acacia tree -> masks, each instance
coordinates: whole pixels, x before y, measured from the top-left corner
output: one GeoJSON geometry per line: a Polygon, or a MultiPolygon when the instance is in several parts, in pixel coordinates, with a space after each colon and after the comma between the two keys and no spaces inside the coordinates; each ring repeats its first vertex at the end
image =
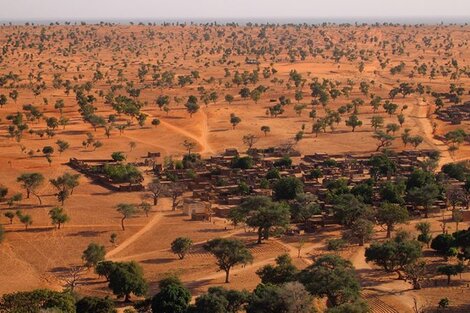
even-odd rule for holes
{"type": "Polygon", "coordinates": [[[135,205],[126,203],[121,203],[117,205],[117,210],[122,216],[121,221],[121,225],[123,232],[125,229],[124,223],[125,219],[132,217],[137,211],[137,207],[136,209],[135,205]]]}
{"type": "Polygon", "coordinates": [[[69,221],[70,219],[70,217],[65,213],[63,208],[57,207],[55,207],[49,211],[49,215],[51,219],[53,225],[57,225],[57,229],[60,229],[62,224],[63,224],[69,221]]]}
{"type": "Polygon", "coordinates": [[[247,225],[257,228],[258,238],[258,244],[261,244],[263,239],[268,239],[273,228],[284,229],[288,224],[290,220],[290,212],[288,206],[283,203],[273,203],[270,198],[261,196],[248,197],[239,207],[234,209],[232,216],[243,217],[242,219],[246,221],[247,225]]]}
{"type": "Polygon", "coordinates": [[[242,139],[243,143],[248,147],[248,150],[251,150],[254,145],[259,139],[258,137],[252,134],[246,134],[248,135],[244,135],[242,139]]]}
{"type": "Polygon", "coordinates": [[[372,262],[384,268],[388,272],[396,272],[400,280],[402,277],[402,272],[406,266],[416,261],[421,257],[422,251],[421,243],[415,240],[409,238],[409,234],[405,233],[398,233],[395,238],[386,241],[382,243],[372,243],[370,247],[366,248],[365,255],[367,262],[372,262]]]}
{"type": "Polygon", "coordinates": [[[163,187],[159,180],[154,180],[154,181],[148,184],[147,187],[148,191],[151,193],[151,197],[153,200],[153,204],[155,207],[158,203],[159,198],[162,193],[163,189],[163,187]]]}
{"type": "Polygon", "coordinates": [[[188,312],[188,308],[191,300],[191,295],[190,291],[186,288],[178,278],[174,277],[170,277],[165,279],[164,279],[159,282],[159,292],[152,299],[151,308],[152,306],[152,312],[184,313],[188,312]]]}
{"type": "Polygon", "coordinates": [[[189,252],[191,248],[193,243],[191,239],[186,237],[177,237],[171,244],[171,249],[173,253],[177,254],[180,259],[184,259],[185,255],[189,252]]]}
{"type": "Polygon", "coordinates": [[[74,194],[73,193],[73,189],[79,186],[79,181],[80,175],[76,174],[64,173],[64,174],[60,176],[55,179],[51,179],[50,182],[57,190],[58,191],[56,195],[58,200],[60,201],[63,206],[65,201],[70,195],[74,194]]]}
{"type": "Polygon", "coordinates": [[[133,294],[137,296],[142,296],[146,293],[148,288],[147,283],[144,278],[143,273],[142,267],[133,261],[131,262],[122,262],[114,263],[113,267],[109,276],[109,283],[108,285],[112,292],[119,297],[125,297],[124,301],[127,302],[130,300],[130,295],[133,294]]]}
{"type": "Polygon", "coordinates": [[[229,276],[231,268],[236,265],[240,264],[245,265],[253,261],[253,257],[250,251],[246,247],[242,241],[234,239],[222,238],[217,238],[207,242],[204,246],[205,249],[215,256],[217,260],[217,264],[221,270],[225,271],[225,283],[229,283],[229,276]]]}
{"type": "Polygon", "coordinates": [[[322,297],[327,297],[329,306],[334,307],[342,304],[354,302],[358,300],[360,296],[360,286],[353,267],[350,261],[343,259],[339,256],[330,254],[320,257],[311,265],[302,271],[299,276],[301,282],[312,295],[322,297]]]}
{"type": "Polygon", "coordinates": [[[379,224],[386,226],[387,233],[386,238],[390,238],[395,225],[401,223],[403,223],[407,221],[409,217],[408,210],[404,207],[398,204],[393,203],[383,202],[381,206],[377,209],[376,217],[379,224]]]}
{"type": "Polygon", "coordinates": [[[32,194],[38,198],[40,206],[41,204],[42,206],[42,201],[40,197],[37,193],[37,189],[44,183],[44,176],[40,173],[25,173],[20,175],[17,179],[17,180],[26,191],[26,198],[29,198],[31,193],[32,194]]]}
{"type": "Polygon", "coordinates": [[[350,116],[348,120],[346,120],[346,126],[348,126],[352,128],[352,132],[354,132],[356,128],[362,126],[363,123],[359,119],[357,115],[355,114],[354,114],[350,116]]]}
{"type": "Polygon", "coordinates": [[[90,268],[91,267],[95,267],[101,262],[105,260],[105,253],[106,255],[105,246],[94,243],[90,243],[87,247],[83,252],[82,255],[82,259],[84,262],[86,267],[90,268]]]}
{"type": "Polygon", "coordinates": [[[271,130],[269,126],[261,126],[261,130],[264,134],[266,137],[268,132],[269,133],[271,130]]]}

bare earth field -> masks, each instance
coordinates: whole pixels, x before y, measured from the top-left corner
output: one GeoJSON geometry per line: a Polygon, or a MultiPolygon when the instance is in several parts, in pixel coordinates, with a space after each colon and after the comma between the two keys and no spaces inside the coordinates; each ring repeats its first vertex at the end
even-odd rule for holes
{"type": "MultiPolygon", "coordinates": [[[[109,159],[113,152],[124,151],[128,162],[140,162],[150,152],[161,152],[156,162],[162,164],[165,158],[181,159],[186,150],[182,143],[187,139],[195,144],[194,151],[205,157],[217,155],[231,147],[245,152],[244,135],[253,134],[258,139],[254,147],[263,148],[290,144],[303,155],[320,152],[334,154],[375,152],[377,148],[371,116],[384,117],[383,125],[398,123],[396,114],[403,113],[404,121],[390,148],[394,150],[413,149],[409,143],[406,148],[399,135],[408,127],[412,136],[423,137],[418,149],[435,149],[441,152],[441,164],[470,158],[470,146],[462,143],[457,151],[449,153],[449,145],[439,137],[456,128],[468,129],[468,121],[457,126],[435,119],[436,106],[431,92],[448,93],[450,83],[466,88],[460,102],[470,101],[469,48],[470,26],[383,26],[267,27],[221,26],[72,25],[36,26],[0,26],[0,79],[0,95],[5,94],[8,102],[0,108],[0,184],[9,187],[9,196],[20,191],[25,199],[10,206],[7,202],[0,203],[0,221],[6,230],[5,239],[0,245],[0,294],[43,287],[62,290],[69,267],[82,264],[81,253],[92,242],[103,244],[107,251],[107,259],[115,261],[137,261],[143,267],[152,294],[158,291],[158,280],[174,273],[197,295],[216,285],[224,285],[224,272],[219,273],[213,257],[201,247],[208,240],[218,237],[233,237],[245,241],[254,255],[253,264],[233,269],[230,288],[252,290],[259,282],[256,270],[283,253],[290,253],[299,268],[307,267],[313,256],[325,253],[325,240],[340,236],[340,228],[330,227],[308,235],[301,256],[297,259],[297,236],[271,239],[261,245],[256,245],[256,233],[232,226],[229,221],[218,217],[209,221],[193,221],[179,210],[172,212],[170,199],[163,197],[147,216],[142,212],[126,221],[126,230],[121,230],[121,215],[115,210],[118,203],[140,203],[148,192],[112,192],[82,175],[78,186],[63,206],[71,220],[59,229],[52,225],[48,213],[51,208],[61,206],[49,181],[66,172],[75,173],[66,163],[71,159],[109,159]],[[116,124],[128,125],[121,134],[116,125],[107,137],[102,123],[95,129],[80,113],[74,85],[81,85],[86,96],[93,96],[94,113],[107,121],[110,114],[116,114],[116,124]],[[354,99],[362,99],[356,115],[363,122],[353,133],[345,121],[353,114],[352,110],[342,113],[341,120],[316,133],[311,130],[314,122],[351,103],[354,99]],[[133,114],[117,113],[106,97],[112,90],[141,104],[140,113],[148,117],[141,127],[133,114]],[[18,135],[9,133],[10,120],[7,116],[24,111],[25,104],[31,104],[40,110],[41,116],[28,122],[29,129],[18,135]],[[47,181],[36,191],[42,198],[42,206],[33,195],[28,199],[16,178],[24,172],[41,172],[47,181]],[[322,105],[318,96],[312,96],[311,82],[328,80],[330,90],[351,86],[349,95],[342,94],[322,105]],[[190,237],[196,245],[184,260],[179,260],[169,249],[173,239],[181,236],[190,237]],[[390,90],[405,82],[415,86],[421,84],[429,90],[390,98],[390,90]],[[16,218],[12,225],[3,213],[18,210],[31,215],[33,222],[27,229],[16,218]],[[54,137],[37,135],[49,128],[44,117],[68,118],[65,126],[54,127],[54,137]],[[239,96],[243,87],[252,90],[261,85],[267,88],[257,101],[239,96]],[[269,110],[283,95],[291,101],[277,117],[269,116],[269,110]],[[259,68],[255,82],[235,83],[235,72],[251,74],[259,68]],[[191,117],[185,105],[190,94],[196,96],[200,107],[191,117]],[[96,148],[82,146],[88,132],[103,145],[96,148]],[[386,99],[397,104],[398,110],[389,115],[382,106],[386,99]],[[170,96],[164,112],[155,102],[160,95],[170,96]],[[54,146],[50,165],[41,150],[46,146],[54,146]],[[70,148],[59,154],[56,143],[60,139],[69,143],[70,148]],[[376,113],[370,103],[373,95],[383,98],[376,113]],[[233,128],[230,121],[231,113],[242,120],[233,128]],[[301,76],[300,86],[296,88],[292,70],[301,76]],[[173,81],[164,81],[161,75],[166,72],[175,76],[173,81]],[[61,113],[54,105],[59,98],[65,102],[61,113]],[[391,74],[390,70],[403,62],[402,72],[391,74]],[[216,92],[217,98],[204,102],[204,96],[216,92]],[[427,68],[426,74],[420,74],[417,69],[423,63],[427,68]],[[191,83],[178,83],[181,77],[191,77],[191,83]],[[139,89],[139,95],[135,98],[128,93],[132,89],[139,89]],[[335,49],[343,53],[338,61],[334,61],[335,49]],[[110,243],[111,233],[117,234],[117,244],[110,243]],[[19,91],[16,101],[8,95],[14,90],[19,91]],[[360,82],[367,83],[367,92],[361,91],[360,82]],[[256,59],[260,64],[247,64],[246,59],[256,59]],[[299,115],[293,107],[305,104],[299,115]],[[296,134],[304,129],[301,140],[295,141],[296,134]],[[271,129],[266,135],[261,130],[262,125],[271,129]],[[296,91],[300,91],[303,99],[295,100],[296,91]],[[314,119],[308,115],[312,109],[317,110],[314,119]],[[225,98],[226,94],[234,97],[230,104],[225,98]],[[151,125],[154,119],[159,119],[159,126],[151,125]],[[452,64],[452,60],[458,61],[458,70],[452,64]],[[430,79],[431,68],[437,73],[430,79]],[[82,87],[88,82],[91,88],[82,87]]],[[[444,293],[450,299],[455,312],[468,312],[470,275],[464,274],[447,288],[444,281],[414,292],[408,284],[364,262],[364,248],[351,247],[339,253],[353,261],[364,288],[363,293],[375,312],[412,312],[413,298],[423,305],[438,302],[444,293]]],[[[112,295],[105,281],[89,270],[77,287],[78,292],[85,294],[112,295]]],[[[432,216],[433,233],[440,233],[440,216],[432,216]]],[[[381,240],[385,235],[383,229],[377,227],[375,236],[381,240]]],[[[145,184],[153,180],[150,171],[144,174],[145,184]]],[[[428,249],[430,262],[440,262],[428,249]]],[[[415,220],[402,227],[414,229],[415,220]]],[[[444,107],[451,105],[444,99],[444,107]]],[[[469,225],[461,223],[461,230],[469,225]]]]}

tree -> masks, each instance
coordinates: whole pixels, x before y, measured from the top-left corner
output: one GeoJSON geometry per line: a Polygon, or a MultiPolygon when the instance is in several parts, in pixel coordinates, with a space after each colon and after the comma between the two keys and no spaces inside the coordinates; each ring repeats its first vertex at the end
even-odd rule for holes
{"type": "Polygon", "coordinates": [[[153,126],[157,126],[160,125],[161,122],[160,121],[158,118],[153,118],[155,119],[152,119],[151,123],[153,126]]]}
{"type": "Polygon", "coordinates": [[[277,286],[269,284],[259,284],[250,296],[246,310],[247,313],[311,313],[313,310],[312,304],[313,298],[305,289],[303,285],[297,282],[291,282],[281,286],[277,286]]]}
{"type": "Polygon", "coordinates": [[[350,261],[344,259],[337,255],[329,254],[317,258],[315,262],[302,271],[299,276],[299,280],[312,295],[320,297],[327,297],[329,306],[334,307],[346,303],[352,302],[358,299],[360,294],[360,286],[353,267],[350,261]]]}
{"type": "Polygon", "coordinates": [[[8,103],[7,102],[8,100],[6,96],[2,94],[0,94],[0,108],[3,108],[4,105],[8,103]]]}
{"type": "Polygon", "coordinates": [[[248,135],[244,135],[242,141],[243,139],[243,145],[244,143],[247,147],[248,145],[248,150],[251,150],[254,145],[259,139],[258,137],[252,134],[246,134],[248,135]]]}
{"type": "Polygon", "coordinates": [[[394,136],[387,133],[381,130],[377,131],[375,131],[373,135],[373,138],[379,141],[376,151],[378,151],[382,148],[386,148],[392,145],[392,143],[395,138],[394,136]]]}
{"type": "Polygon", "coordinates": [[[36,290],[24,292],[17,292],[8,294],[4,294],[0,300],[0,309],[5,312],[51,312],[72,313],[76,313],[75,304],[75,300],[71,292],[60,292],[44,289],[36,289],[36,290]]]}
{"type": "Polygon", "coordinates": [[[274,199],[279,200],[291,200],[295,199],[298,195],[303,193],[303,184],[301,180],[295,177],[283,177],[278,180],[275,184],[273,188],[273,195],[274,199]]]}
{"type": "Polygon", "coordinates": [[[288,224],[290,220],[290,214],[288,206],[283,203],[273,203],[270,198],[262,196],[256,196],[252,197],[248,197],[238,208],[232,209],[236,212],[239,212],[241,216],[246,216],[246,223],[251,227],[256,227],[258,234],[258,244],[261,244],[263,239],[268,239],[273,228],[284,229],[288,224]]]}
{"type": "Polygon", "coordinates": [[[159,287],[160,291],[152,299],[152,312],[167,313],[186,313],[190,303],[191,299],[191,294],[189,290],[185,287],[183,285],[179,279],[175,277],[172,277],[161,280],[159,283],[159,287]]]}
{"type": "Polygon", "coordinates": [[[335,197],[333,204],[333,212],[334,216],[339,222],[339,223],[348,227],[351,227],[356,220],[360,218],[366,218],[370,217],[371,213],[370,208],[366,205],[359,199],[350,193],[346,193],[335,197]]]}
{"type": "Polygon", "coordinates": [[[291,203],[290,208],[291,218],[294,222],[298,223],[302,223],[306,224],[313,215],[320,214],[321,210],[317,197],[309,194],[299,194],[293,202],[291,203]]]}
{"type": "Polygon", "coordinates": [[[192,116],[192,115],[198,112],[200,108],[199,104],[192,102],[187,102],[185,105],[187,111],[190,115],[191,118],[192,116]]]}
{"type": "Polygon", "coordinates": [[[207,242],[204,246],[204,248],[215,256],[217,260],[217,264],[221,270],[225,271],[225,283],[229,283],[229,276],[231,268],[236,265],[240,264],[245,265],[253,261],[253,257],[250,251],[246,247],[244,243],[239,240],[233,239],[221,238],[217,238],[207,242]]]}
{"type": "Polygon", "coordinates": [[[451,281],[451,276],[455,276],[464,271],[464,265],[461,263],[457,264],[449,265],[443,265],[438,267],[437,269],[438,273],[442,274],[447,276],[447,285],[450,285],[451,281]]]}
{"type": "Polygon", "coordinates": [[[122,215],[121,222],[121,226],[123,231],[125,230],[124,221],[126,219],[132,217],[137,211],[137,207],[136,209],[135,205],[126,203],[121,203],[117,205],[117,211],[122,215]]]}
{"type": "Polygon", "coordinates": [[[182,144],[188,152],[188,155],[191,155],[191,151],[197,146],[196,143],[193,142],[188,140],[184,140],[183,144],[182,144]]]}
{"type": "Polygon", "coordinates": [[[232,104],[233,100],[234,102],[234,97],[232,95],[228,94],[226,95],[225,96],[225,101],[229,103],[230,104],[232,104]]]}
{"type": "Polygon", "coordinates": [[[419,206],[419,205],[424,207],[425,218],[428,218],[429,209],[438,197],[440,192],[437,184],[433,183],[427,183],[426,185],[418,187],[411,188],[408,192],[408,198],[415,206],[419,206]]]}
{"type": "Polygon", "coordinates": [[[123,152],[117,151],[118,152],[113,152],[111,155],[111,159],[112,157],[113,161],[118,162],[122,162],[126,160],[126,156],[123,152]]]}
{"type": "Polygon", "coordinates": [[[76,174],[64,173],[63,175],[58,177],[55,179],[51,179],[50,182],[57,190],[58,192],[56,195],[59,201],[64,205],[65,200],[71,195],[73,194],[73,190],[78,186],[79,186],[79,181],[80,175],[76,174]]]}
{"type": "Polygon", "coordinates": [[[189,311],[192,313],[236,313],[240,312],[249,299],[249,293],[245,291],[227,290],[221,287],[210,287],[207,293],[200,296],[196,298],[195,305],[191,307],[189,311]]]}
{"type": "Polygon", "coordinates": [[[25,225],[25,230],[27,230],[29,226],[33,224],[33,221],[31,215],[27,214],[22,214],[22,212],[18,211],[17,210],[16,214],[18,217],[21,223],[25,225]]]}
{"type": "Polygon", "coordinates": [[[379,128],[383,127],[384,123],[384,118],[381,116],[372,116],[371,120],[371,124],[375,132],[376,130],[377,132],[377,128],[379,128]]]}
{"type": "Polygon", "coordinates": [[[386,238],[390,238],[395,225],[401,223],[403,223],[407,221],[409,217],[408,210],[404,207],[398,204],[393,203],[383,202],[378,209],[376,214],[377,222],[382,225],[386,226],[387,233],[386,238]]]}
{"type": "Polygon", "coordinates": [[[63,208],[57,207],[55,207],[49,211],[49,215],[51,219],[53,225],[57,225],[57,229],[60,229],[62,224],[63,224],[69,221],[70,219],[70,217],[65,213],[63,208]]]}
{"type": "Polygon", "coordinates": [[[297,280],[298,270],[292,262],[292,258],[287,254],[282,254],[276,258],[276,266],[270,265],[266,265],[255,272],[261,278],[261,282],[264,284],[282,285],[286,283],[295,281],[297,280]]]}
{"type": "Polygon", "coordinates": [[[40,173],[23,173],[25,174],[21,174],[17,179],[17,183],[18,182],[22,185],[20,186],[26,190],[26,198],[29,198],[31,193],[32,194],[38,198],[40,205],[42,205],[42,202],[40,197],[37,193],[37,189],[43,184],[44,180],[44,176],[40,173]]]}
{"type": "Polygon", "coordinates": [[[351,229],[346,230],[344,235],[348,240],[353,241],[357,241],[361,247],[362,246],[363,246],[366,241],[370,240],[371,237],[373,233],[373,228],[374,226],[372,222],[368,220],[363,218],[359,218],[353,222],[350,228],[351,229]]]}
{"type": "Polygon", "coordinates": [[[269,133],[271,130],[269,126],[261,126],[261,130],[264,134],[266,137],[268,132],[269,133]]]}
{"type": "Polygon", "coordinates": [[[105,253],[106,255],[105,246],[94,243],[90,243],[87,247],[83,252],[82,255],[82,259],[85,263],[85,266],[89,268],[92,267],[96,267],[101,262],[105,260],[105,253]]]}
{"type": "Polygon", "coordinates": [[[384,104],[383,107],[386,112],[391,116],[395,113],[398,108],[398,105],[387,100],[384,104]]]}
{"type": "Polygon", "coordinates": [[[161,194],[163,190],[163,188],[161,184],[158,180],[154,180],[154,181],[148,184],[147,187],[148,190],[151,194],[151,196],[153,200],[153,204],[154,206],[158,204],[158,201],[161,194]]]}
{"type": "Polygon", "coordinates": [[[98,313],[114,313],[116,312],[114,303],[111,299],[107,298],[102,298],[96,297],[86,296],[77,301],[76,306],[76,313],[87,313],[91,312],[98,313]]]}
{"type": "Polygon", "coordinates": [[[230,116],[230,122],[232,125],[232,126],[234,130],[236,126],[241,122],[241,118],[237,116],[233,113],[231,113],[230,116]]]}
{"type": "Polygon", "coordinates": [[[410,264],[418,260],[422,254],[420,242],[409,238],[409,235],[405,233],[399,233],[393,239],[380,243],[372,243],[370,247],[366,248],[365,255],[367,262],[372,262],[384,268],[388,272],[396,272],[399,278],[403,278],[401,273],[406,265],[410,264]]]}
{"type": "Polygon", "coordinates": [[[171,244],[171,249],[173,253],[177,254],[180,259],[184,259],[185,255],[189,252],[191,248],[193,243],[191,239],[186,237],[177,237],[171,244]]]}
{"type": "Polygon", "coordinates": [[[119,262],[115,263],[111,272],[109,276],[109,283],[108,285],[112,292],[119,297],[125,297],[125,301],[128,302],[130,299],[130,295],[133,294],[137,296],[143,296],[147,291],[147,284],[143,276],[143,271],[140,265],[133,261],[131,262],[119,262]]]}
{"type": "Polygon", "coordinates": [[[411,263],[404,266],[404,268],[405,280],[411,282],[414,290],[418,290],[421,289],[421,281],[423,278],[426,272],[426,265],[425,261],[421,260],[417,260],[417,261],[411,263]]]}
{"type": "Polygon", "coordinates": [[[440,254],[447,258],[449,251],[455,244],[455,238],[450,234],[439,234],[439,235],[432,239],[431,246],[431,248],[435,250],[440,254]]]}
{"type": "Polygon", "coordinates": [[[11,225],[13,222],[13,220],[15,216],[14,212],[10,211],[8,211],[4,213],[4,216],[9,219],[11,225]]]}
{"type": "Polygon", "coordinates": [[[261,92],[259,90],[255,89],[252,91],[251,91],[250,95],[251,99],[256,103],[254,104],[257,104],[261,97],[261,92]]]}
{"type": "Polygon", "coordinates": [[[61,153],[65,151],[70,147],[69,143],[63,140],[57,140],[56,145],[57,143],[59,153],[61,153]]]}
{"type": "Polygon", "coordinates": [[[356,128],[362,126],[363,123],[359,119],[357,115],[355,114],[354,114],[350,116],[348,120],[346,120],[346,126],[348,126],[352,128],[352,132],[354,132],[356,128]]]}
{"type": "Polygon", "coordinates": [[[416,230],[420,232],[420,233],[417,238],[417,240],[421,242],[426,244],[429,248],[429,244],[432,238],[431,231],[431,224],[428,222],[420,222],[415,225],[416,230]]]}

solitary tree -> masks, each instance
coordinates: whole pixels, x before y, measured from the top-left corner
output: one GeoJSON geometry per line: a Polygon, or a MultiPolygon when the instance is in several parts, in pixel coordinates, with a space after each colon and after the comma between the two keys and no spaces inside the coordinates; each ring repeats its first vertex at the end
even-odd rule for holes
{"type": "Polygon", "coordinates": [[[409,216],[408,214],[408,210],[404,207],[398,204],[389,203],[384,201],[381,206],[378,208],[376,216],[378,223],[386,226],[387,232],[387,238],[390,238],[395,225],[401,223],[407,222],[409,216]]]}
{"type": "Polygon", "coordinates": [[[132,217],[137,211],[135,205],[126,203],[121,203],[117,205],[117,210],[122,216],[121,220],[121,224],[122,230],[126,230],[125,229],[124,223],[125,219],[132,217]]]}
{"type": "Polygon", "coordinates": [[[269,126],[261,126],[261,130],[264,134],[266,137],[268,132],[269,133],[271,130],[269,126]]]}
{"type": "Polygon", "coordinates": [[[130,295],[133,294],[137,296],[143,296],[147,291],[148,287],[143,275],[143,271],[140,265],[135,262],[125,262],[121,263],[115,263],[111,272],[109,276],[109,282],[108,286],[113,292],[113,293],[119,297],[124,297],[127,303],[130,299],[130,295]]]}
{"type": "Polygon", "coordinates": [[[177,237],[171,244],[171,249],[173,253],[177,254],[180,259],[184,259],[185,255],[189,252],[191,248],[193,243],[191,239],[186,237],[177,237]]]}
{"type": "Polygon", "coordinates": [[[348,126],[352,128],[352,132],[354,132],[356,128],[362,126],[363,123],[359,119],[357,115],[355,114],[354,114],[350,116],[348,120],[346,120],[346,126],[348,126]]]}
{"type": "Polygon", "coordinates": [[[233,239],[221,238],[217,238],[212,240],[208,241],[204,248],[215,256],[217,260],[217,264],[221,270],[225,271],[225,283],[229,283],[229,276],[231,268],[236,265],[240,264],[244,265],[253,261],[253,257],[250,251],[246,247],[244,243],[239,240],[233,239]]]}
{"type": "Polygon", "coordinates": [[[339,256],[335,255],[325,255],[318,258],[315,262],[300,273],[300,281],[312,295],[323,297],[327,297],[328,301],[328,305],[332,307],[355,301],[359,298],[360,286],[353,267],[350,261],[343,259],[339,256]]]}
{"type": "Polygon", "coordinates": [[[17,180],[26,191],[26,198],[29,198],[31,193],[32,194],[38,198],[40,204],[42,205],[42,202],[40,197],[37,193],[37,189],[43,184],[44,180],[44,176],[40,173],[24,173],[17,178],[17,180]]]}
{"type": "Polygon", "coordinates": [[[65,213],[63,208],[57,207],[55,207],[49,211],[49,215],[51,219],[53,225],[57,225],[57,228],[60,229],[62,224],[63,224],[69,221],[70,219],[70,217],[65,213]]]}
{"type": "Polygon", "coordinates": [[[170,277],[162,280],[159,283],[159,292],[152,299],[152,312],[171,313],[184,313],[188,312],[189,304],[191,300],[191,294],[189,290],[184,286],[178,278],[174,277],[170,277]]]}
{"type": "Polygon", "coordinates": [[[84,262],[86,267],[96,267],[98,263],[104,261],[106,252],[104,247],[105,246],[94,243],[90,243],[87,247],[83,252],[82,255],[82,259],[84,262]]]}

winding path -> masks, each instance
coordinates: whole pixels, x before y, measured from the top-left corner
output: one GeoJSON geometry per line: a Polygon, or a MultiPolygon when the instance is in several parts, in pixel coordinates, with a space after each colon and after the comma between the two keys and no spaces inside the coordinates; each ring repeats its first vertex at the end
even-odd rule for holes
{"type": "Polygon", "coordinates": [[[174,125],[162,119],[160,120],[162,125],[195,141],[201,146],[200,154],[213,154],[215,150],[213,150],[208,142],[209,129],[208,124],[208,119],[207,114],[204,109],[201,109],[202,118],[201,127],[201,136],[197,136],[193,133],[182,128],[174,125]]]}
{"type": "Polygon", "coordinates": [[[137,240],[145,233],[148,231],[160,221],[162,217],[162,213],[156,213],[146,225],[137,232],[125,240],[115,248],[107,253],[106,252],[105,258],[108,260],[116,260],[112,258],[117,254],[122,251],[137,240]]]}

